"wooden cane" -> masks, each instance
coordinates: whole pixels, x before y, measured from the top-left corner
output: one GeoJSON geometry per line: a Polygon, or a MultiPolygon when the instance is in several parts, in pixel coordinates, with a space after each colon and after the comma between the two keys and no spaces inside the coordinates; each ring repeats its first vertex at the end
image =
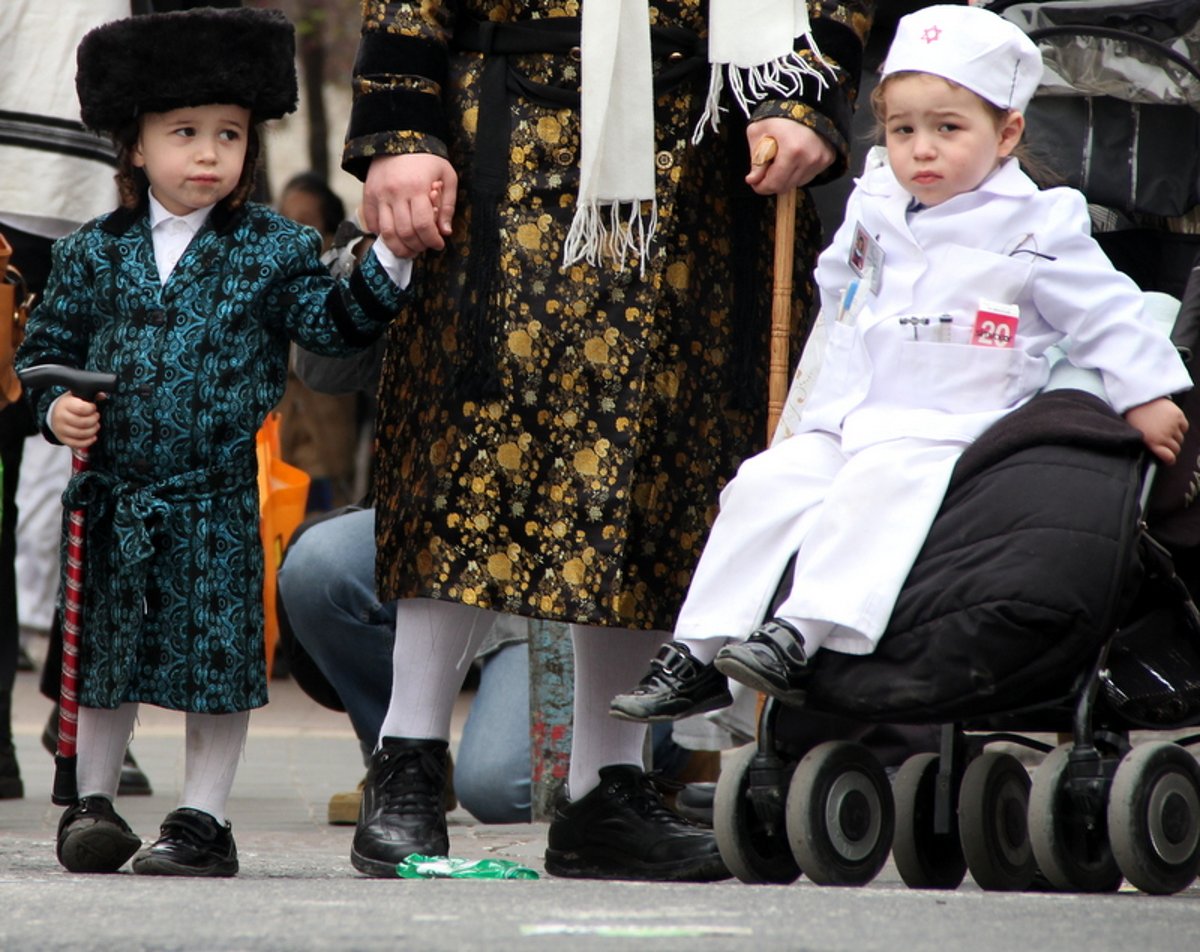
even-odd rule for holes
{"type": "MultiPolygon", "coordinates": [[[[776,208],[772,292],[772,307],[769,346],[768,387],[768,406],[766,439],[769,446],[781,416],[789,387],[789,343],[792,315],[793,259],[796,199],[797,190],[793,188],[776,196],[776,208]]],[[[764,136],[757,145],[752,157],[752,165],[759,166],[768,165],[777,155],[778,143],[772,136],[764,136]]],[[[760,724],[767,695],[758,693],[755,722],[760,724]]]]}
{"type": "MultiPolygon", "coordinates": [[[[767,441],[771,440],[781,416],[789,387],[789,342],[792,319],[793,299],[793,260],[796,200],[797,189],[791,189],[776,196],[776,208],[770,339],[769,347],[767,441]]],[[[778,143],[773,137],[765,136],[759,142],[751,159],[755,167],[768,164],[777,156],[778,143]]]]}

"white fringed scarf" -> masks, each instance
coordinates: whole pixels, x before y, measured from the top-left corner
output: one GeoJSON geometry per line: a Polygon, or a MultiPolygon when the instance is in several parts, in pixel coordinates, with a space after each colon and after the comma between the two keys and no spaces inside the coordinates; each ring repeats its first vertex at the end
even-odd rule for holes
{"type": "MultiPolygon", "coordinates": [[[[644,271],[656,226],[654,104],[648,0],[586,0],[582,4],[582,74],[580,186],[576,212],[564,245],[564,267],[584,259],[594,265],[609,257],[623,266],[628,254],[635,253],[644,271]]],[[[705,111],[693,134],[693,142],[700,142],[706,126],[719,127],[720,97],[726,81],[735,100],[748,116],[756,104],[768,96],[795,97],[808,79],[824,88],[829,80],[812,63],[794,52],[794,39],[804,36],[818,63],[824,65],[812,36],[808,15],[808,0],[709,0],[709,38],[710,82],[705,111]]]]}

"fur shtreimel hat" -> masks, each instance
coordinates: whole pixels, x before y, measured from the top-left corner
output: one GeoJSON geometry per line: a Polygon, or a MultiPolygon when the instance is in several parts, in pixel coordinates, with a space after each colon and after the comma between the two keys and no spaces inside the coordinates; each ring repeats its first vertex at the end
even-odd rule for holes
{"type": "Polygon", "coordinates": [[[76,85],[83,123],[94,130],[112,133],[144,113],[169,111],[181,107],[214,104],[233,104],[249,108],[253,122],[281,117],[295,109],[297,102],[294,29],[282,12],[272,10],[199,8],[186,11],[137,16],[107,23],[87,33],[78,46],[76,85]]]}

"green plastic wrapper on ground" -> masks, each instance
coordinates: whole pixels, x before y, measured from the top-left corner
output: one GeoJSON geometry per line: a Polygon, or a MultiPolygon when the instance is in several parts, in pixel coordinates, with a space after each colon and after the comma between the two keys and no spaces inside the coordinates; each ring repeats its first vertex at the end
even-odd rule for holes
{"type": "Polygon", "coordinates": [[[506,879],[535,880],[540,878],[535,870],[510,860],[494,859],[472,860],[450,857],[430,857],[413,853],[396,866],[397,877],[413,879],[473,879],[502,880],[506,879]]]}

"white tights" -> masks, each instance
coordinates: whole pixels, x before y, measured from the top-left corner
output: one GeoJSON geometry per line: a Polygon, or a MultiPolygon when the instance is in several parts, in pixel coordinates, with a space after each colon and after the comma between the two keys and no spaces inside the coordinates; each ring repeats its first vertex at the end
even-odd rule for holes
{"type": "Polygon", "coordinates": [[[574,653],[574,720],[568,786],[571,797],[577,800],[598,785],[600,767],[617,764],[643,766],[647,725],[614,718],[609,713],[609,704],[615,695],[629,690],[644,674],[651,658],[668,636],[664,633],[580,625],[570,625],[574,653]]]}
{"type": "MultiPolygon", "coordinates": [[[[224,824],[226,807],[248,730],[249,711],[224,714],[187,713],[185,724],[185,777],[179,806],[202,810],[224,824]]],[[[115,801],[125,751],[131,738],[138,710],[138,703],[126,703],[113,710],[84,707],[79,708],[77,779],[80,796],[100,795],[115,801]]]]}
{"type": "Polygon", "coordinates": [[[458,603],[428,599],[402,599],[397,603],[392,688],[388,710],[381,725],[380,736],[449,740],[451,720],[456,699],[482,640],[494,621],[494,613],[458,603]]]}
{"type": "MultiPolygon", "coordinates": [[[[457,603],[426,599],[402,599],[398,605],[391,699],[379,735],[384,736],[448,740],[454,705],[468,669],[483,637],[495,619],[495,613],[457,603]]],[[[643,765],[646,725],[611,718],[608,711],[611,698],[639,680],[656,650],[667,638],[665,633],[570,625],[574,656],[574,718],[568,788],[576,800],[598,785],[600,767],[613,764],[643,765]]]]}

